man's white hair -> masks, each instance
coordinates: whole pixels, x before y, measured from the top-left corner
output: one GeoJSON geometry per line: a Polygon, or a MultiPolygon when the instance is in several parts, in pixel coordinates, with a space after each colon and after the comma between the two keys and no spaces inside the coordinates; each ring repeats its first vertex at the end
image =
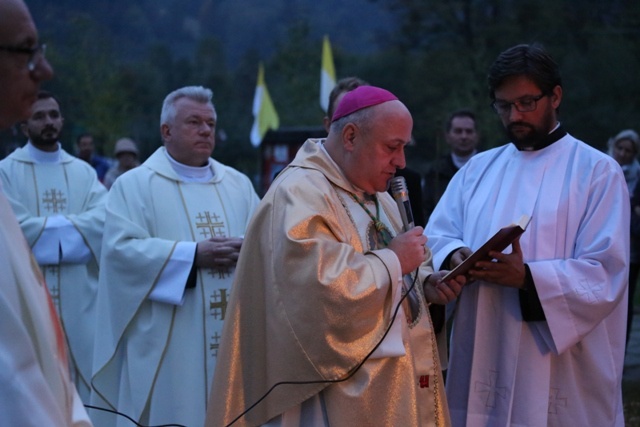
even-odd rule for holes
{"type": "Polygon", "coordinates": [[[160,121],[160,125],[172,123],[176,115],[176,111],[175,104],[178,99],[187,97],[192,100],[203,104],[212,103],[213,92],[209,89],[201,86],[188,86],[177,89],[168,94],[164,100],[161,113],[160,121]]]}

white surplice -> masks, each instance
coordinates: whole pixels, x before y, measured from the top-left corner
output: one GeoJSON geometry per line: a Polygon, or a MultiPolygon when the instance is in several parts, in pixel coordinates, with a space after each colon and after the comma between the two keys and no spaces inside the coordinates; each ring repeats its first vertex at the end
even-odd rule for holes
{"type": "MultiPolygon", "coordinates": [[[[108,199],[98,306],[98,336],[95,354],[92,403],[116,409],[145,424],[175,423],[192,426],[203,425],[209,389],[214,370],[222,327],[232,283],[233,269],[197,269],[197,284],[195,288],[184,289],[195,251],[195,243],[213,237],[239,237],[244,235],[246,227],[259,201],[251,182],[245,175],[212,159],[209,164],[214,177],[205,183],[183,181],[172,167],[165,149],[161,147],[141,166],[120,176],[111,188],[108,199]],[[176,303],[162,302],[155,291],[173,276],[184,292],[176,303]],[[190,246],[192,255],[188,263],[183,262],[190,246]],[[177,274],[165,274],[169,267],[177,274]]],[[[131,425],[125,418],[96,414],[94,423],[106,426],[131,425]]]]}
{"type": "Polygon", "coordinates": [[[98,180],[94,169],[87,163],[59,149],[57,161],[46,163],[37,162],[30,153],[28,145],[15,151],[0,163],[0,175],[7,195],[29,245],[36,251],[49,254],[50,261],[38,260],[68,340],[72,372],[79,393],[84,402],[88,402],[95,326],[95,302],[97,291],[99,262],[107,190],[98,180]],[[62,227],[51,227],[53,221],[62,227]]]}
{"type": "Polygon", "coordinates": [[[474,250],[500,228],[516,221],[525,213],[533,218],[520,240],[524,261],[529,266],[547,321],[524,322],[522,318],[518,290],[480,281],[467,285],[459,298],[453,326],[450,359],[447,380],[447,392],[453,426],[623,426],[621,383],[624,356],[629,248],[629,201],[625,181],[617,162],[568,134],[549,146],[537,151],[518,151],[512,143],[478,154],[454,177],[430,219],[425,231],[437,267],[456,248],[466,246],[474,250]]]}
{"type": "Polygon", "coordinates": [[[0,394],[0,411],[3,425],[29,427],[49,426],[54,427],[90,427],[91,423],[70,378],[64,336],[40,271],[29,249],[9,203],[5,197],[0,186],[0,394]]]}

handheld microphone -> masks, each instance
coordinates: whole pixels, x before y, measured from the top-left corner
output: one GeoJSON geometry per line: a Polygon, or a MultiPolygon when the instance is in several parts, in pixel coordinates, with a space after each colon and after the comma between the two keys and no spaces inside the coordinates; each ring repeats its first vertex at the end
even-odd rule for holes
{"type": "Polygon", "coordinates": [[[396,202],[402,218],[403,228],[405,232],[414,227],[414,221],[410,204],[406,182],[404,177],[400,176],[396,176],[390,180],[390,187],[392,195],[396,202]]]}

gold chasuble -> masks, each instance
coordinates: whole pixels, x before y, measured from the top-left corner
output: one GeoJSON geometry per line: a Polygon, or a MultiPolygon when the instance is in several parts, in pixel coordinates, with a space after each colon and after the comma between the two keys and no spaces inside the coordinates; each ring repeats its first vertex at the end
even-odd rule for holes
{"type": "Polygon", "coordinates": [[[421,285],[431,272],[431,257],[420,267],[413,295],[413,311],[408,297],[402,303],[392,327],[382,343],[350,378],[343,381],[371,352],[385,335],[402,294],[404,283],[397,256],[385,246],[402,227],[397,205],[386,192],[368,198],[350,184],[321,146],[322,140],[308,140],[291,164],[278,176],[261,202],[248,229],[238,266],[226,317],[207,415],[206,427],[225,426],[237,419],[234,426],[287,425],[314,426],[450,426],[449,417],[435,337],[421,285]]]}
{"type": "MultiPolygon", "coordinates": [[[[118,177],[109,193],[98,301],[98,333],[102,336],[96,343],[92,404],[118,410],[145,425],[178,424],[192,426],[203,425],[210,386],[218,354],[234,272],[232,268],[196,268],[196,287],[186,288],[188,274],[194,262],[196,243],[215,237],[239,237],[245,234],[246,227],[259,201],[250,181],[245,175],[212,159],[210,163],[214,179],[200,183],[184,183],[173,170],[162,146],[143,165],[118,177]],[[164,284],[176,285],[183,296],[182,301],[161,301],[154,292],[164,284]],[[181,247],[193,248],[186,257],[179,259],[181,247]],[[185,275],[167,276],[167,271],[173,269],[185,275]]],[[[128,419],[94,411],[91,415],[97,427],[130,426],[128,419]]]]}

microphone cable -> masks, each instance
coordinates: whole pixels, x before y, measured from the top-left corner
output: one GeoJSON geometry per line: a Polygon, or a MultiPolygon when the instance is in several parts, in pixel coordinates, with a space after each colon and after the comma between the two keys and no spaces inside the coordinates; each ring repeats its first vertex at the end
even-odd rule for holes
{"type": "Polygon", "coordinates": [[[414,288],[418,277],[419,267],[415,270],[415,276],[411,285],[406,291],[398,303],[394,311],[393,316],[385,332],[377,343],[364,358],[364,359],[355,366],[345,377],[333,380],[321,380],[299,381],[283,381],[275,383],[266,393],[255,402],[248,407],[239,415],[224,427],[230,427],[267,397],[276,387],[283,385],[299,385],[325,383],[338,383],[346,381],[352,377],[364,364],[381,344],[389,332],[395,321],[397,315],[402,303],[409,294],[414,288]]]}
{"type": "Polygon", "coordinates": [[[126,418],[134,424],[139,427],[189,427],[181,424],[165,424],[150,426],[141,424],[137,422],[131,417],[123,413],[110,409],[91,405],[87,404],[83,404],[85,408],[99,410],[112,413],[126,418]]]}

